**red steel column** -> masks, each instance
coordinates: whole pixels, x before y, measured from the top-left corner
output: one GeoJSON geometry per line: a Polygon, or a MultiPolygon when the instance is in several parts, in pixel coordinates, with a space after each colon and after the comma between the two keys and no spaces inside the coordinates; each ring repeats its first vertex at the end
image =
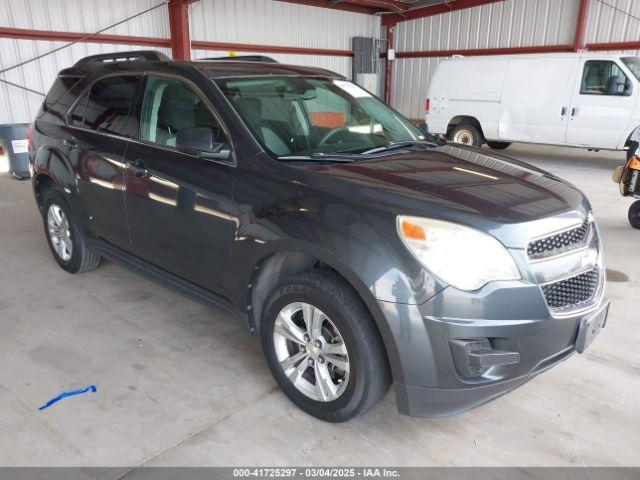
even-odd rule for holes
{"type": "Polygon", "coordinates": [[[576,28],[573,46],[573,51],[577,52],[583,49],[583,40],[587,17],[588,3],[589,0],[581,0],[580,3],[578,13],[576,28]]]}
{"type": "Polygon", "coordinates": [[[170,0],[168,5],[172,55],[175,60],[190,60],[190,39],[189,28],[188,5],[195,0],[170,0]]]}
{"type": "Polygon", "coordinates": [[[394,49],[394,30],[397,24],[395,23],[390,23],[386,25],[387,49],[386,63],[385,74],[385,101],[389,106],[391,102],[392,85],[393,77],[393,61],[389,59],[388,53],[389,49],[394,49]]]}

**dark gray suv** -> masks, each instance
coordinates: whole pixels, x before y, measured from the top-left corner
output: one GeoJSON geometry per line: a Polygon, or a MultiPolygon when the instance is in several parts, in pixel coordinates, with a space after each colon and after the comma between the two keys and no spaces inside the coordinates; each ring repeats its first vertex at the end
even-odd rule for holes
{"type": "Polygon", "coordinates": [[[157,53],[144,51],[89,57],[60,73],[30,130],[30,154],[35,196],[53,255],[62,268],[73,273],[94,269],[105,256],[199,301],[236,311],[252,333],[261,336],[266,359],[279,385],[297,406],[323,420],[341,422],[372,408],[394,383],[400,412],[414,415],[439,416],[461,412],[511,390],[577,351],[582,353],[605,322],[609,303],[603,296],[605,270],[600,238],[587,199],[570,184],[541,170],[508,157],[470,147],[446,144],[424,133],[364,89],[329,71],[270,63],[234,61],[174,62],[157,53]]]}

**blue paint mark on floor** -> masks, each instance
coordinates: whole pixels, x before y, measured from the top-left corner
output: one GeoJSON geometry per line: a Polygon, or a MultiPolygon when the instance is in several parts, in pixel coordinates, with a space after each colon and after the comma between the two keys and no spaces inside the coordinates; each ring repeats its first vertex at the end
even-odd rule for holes
{"type": "Polygon", "coordinates": [[[57,396],[38,408],[39,411],[46,409],[63,399],[68,397],[82,395],[90,392],[95,393],[97,392],[97,388],[93,385],[89,385],[89,386],[83,389],[68,392],[64,392],[57,396]]]}

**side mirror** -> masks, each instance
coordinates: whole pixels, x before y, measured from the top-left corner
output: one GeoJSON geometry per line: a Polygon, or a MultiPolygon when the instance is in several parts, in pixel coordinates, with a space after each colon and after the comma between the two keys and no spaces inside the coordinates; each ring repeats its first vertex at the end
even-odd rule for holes
{"type": "Polygon", "coordinates": [[[231,154],[231,150],[228,144],[224,143],[214,143],[213,132],[210,128],[202,127],[196,127],[179,130],[177,133],[176,140],[176,148],[196,153],[199,158],[221,160],[227,160],[231,154]]]}

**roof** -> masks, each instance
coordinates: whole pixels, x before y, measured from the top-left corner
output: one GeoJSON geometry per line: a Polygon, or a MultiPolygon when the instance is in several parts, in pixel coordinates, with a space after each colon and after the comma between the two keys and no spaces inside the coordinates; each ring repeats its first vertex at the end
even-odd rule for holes
{"type": "Polygon", "coordinates": [[[298,76],[317,76],[339,78],[344,78],[335,72],[319,68],[301,66],[276,63],[259,62],[227,61],[217,60],[215,61],[199,61],[187,62],[204,71],[213,78],[253,76],[263,76],[274,75],[289,76],[293,75],[298,76]]]}
{"type": "Polygon", "coordinates": [[[627,54],[620,52],[616,53],[600,52],[554,52],[552,53],[528,53],[497,55],[467,56],[453,56],[442,60],[445,61],[462,61],[476,59],[490,60],[501,59],[513,59],[511,58],[527,59],[538,58],[542,57],[547,58],[596,58],[613,59],[623,57],[632,57],[637,55],[627,54]]]}

